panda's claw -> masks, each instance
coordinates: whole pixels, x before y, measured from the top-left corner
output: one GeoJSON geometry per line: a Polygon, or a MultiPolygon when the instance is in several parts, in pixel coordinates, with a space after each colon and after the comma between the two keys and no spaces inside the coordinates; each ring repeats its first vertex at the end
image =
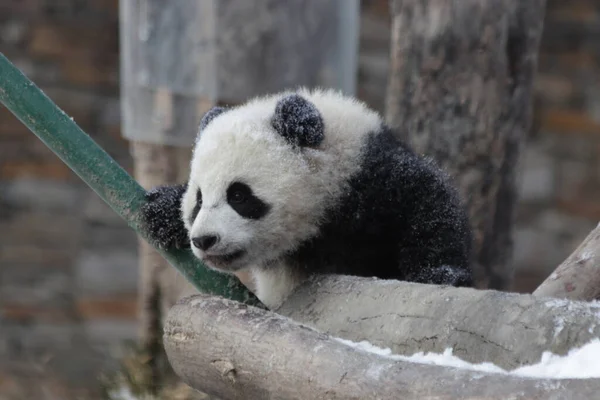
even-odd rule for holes
{"type": "Polygon", "coordinates": [[[189,247],[189,243],[186,229],[181,216],[181,200],[186,188],[185,185],[177,185],[173,186],[159,186],[148,191],[145,196],[147,201],[141,208],[142,219],[146,229],[153,244],[161,249],[165,250],[171,248],[182,248],[189,247]]]}
{"type": "Polygon", "coordinates": [[[178,249],[184,249],[190,247],[190,244],[188,239],[187,241],[187,236],[184,238],[178,238],[178,240],[174,240],[173,243],[174,247],[175,247],[178,249]]]}
{"type": "Polygon", "coordinates": [[[145,197],[146,200],[149,201],[153,201],[157,199],[160,195],[160,191],[159,188],[154,188],[146,192],[145,197]]]}

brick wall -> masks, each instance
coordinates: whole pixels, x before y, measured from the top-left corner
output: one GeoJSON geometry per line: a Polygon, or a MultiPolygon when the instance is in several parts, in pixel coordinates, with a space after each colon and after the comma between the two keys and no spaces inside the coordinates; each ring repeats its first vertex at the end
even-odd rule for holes
{"type": "Polygon", "coordinates": [[[536,82],[535,113],[534,124],[523,159],[520,190],[521,196],[515,240],[515,264],[517,269],[516,290],[530,291],[560,263],[567,257],[597,224],[600,218],[600,48],[597,44],[600,39],[600,3],[593,0],[575,0],[567,2],[559,0],[548,0],[544,34],[541,43],[538,74],[536,82]]]}
{"type": "MultiPolygon", "coordinates": [[[[100,368],[110,364],[113,348],[125,339],[135,338],[136,254],[136,237],[118,217],[31,133],[5,110],[0,108],[0,394],[29,390],[38,390],[15,398],[53,398],[40,396],[42,390],[64,400],[79,394],[78,388],[91,386],[100,368]],[[33,378],[36,384],[24,385],[33,378]]],[[[599,7],[594,0],[550,0],[540,58],[540,71],[536,84],[536,122],[524,154],[516,242],[517,290],[530,291],[573,250],[600,219],[600,160],[600,99],[598,86],[600,50],[595,45],[600,36],[599,7]]],[[[118,90],[118,0],[6,0],[0,3],[0,50],[11,59],[127,170],[132,171],[126,142],[121,138],[118,90]]],[[[387,77],[389,39],[388,0],[363,0],[359,78],[359,96],[376,108],[382,111],[387,77]]]]}
{"type": "MultiPolygon", "coordinates": [[[[135,234],[40,141],[4,108],[0,110],[0,397],[13,395],[17,398],[68,398],[96,385],[99,370],[110,362],[112,347],[127,339],[135,338],[137,275],[135,234]]],[[[120,136],[120,121],[118,75],[118,4],[117,0],[57,1],[12,0],[0,2],[0,49],[124,167],[131,171],[131,161],[126,143],[120,136]]]]}

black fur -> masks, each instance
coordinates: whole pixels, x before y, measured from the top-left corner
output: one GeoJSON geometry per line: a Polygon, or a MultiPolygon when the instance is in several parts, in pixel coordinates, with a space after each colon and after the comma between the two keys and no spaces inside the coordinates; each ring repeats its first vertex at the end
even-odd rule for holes
{"type": "Polygon", "coordinates": [[[195,220],[199,212],[202,205],[202,193],[200,189],[198,189],[196,195],[196,202],[190,216],[189,217],[189,223],[192,224],[195,220]]]}
{"type": "Polygon", "coordinates": [[[150,235],[151,242],[164,249],[174,247],[179,248],[184,248],[190,246],[188,235],[182,219],[180,208],[183,195],[188,185],[184,184],[183,185],[165,186],[161,186],[148,191],[146,195],[147,203],[143,205],[141,209],[142,219],[150,235]]]}
{"type": "Polygon", "coordinates": [[[282,99],[277,103],[274,116],[272,120],[272,125],[278,133],[294,146],[316,146],[324,139],[324,126],[322,118],[316,107],[310,102],[299,95],[293,94],[282,99]]]}
{"type": "Polygon", "coordinates": [[[226,108],[222,107],[213,107],[207,112],[206,113],[201,120],[199,126],[199,132],[202,132],[205,128],[213,119],[227,110],[226,108]]]}
{"type": "Polygon", "coordinates": [[[243,182],[234,182],[227,188],[227,203],[241,216],[248,219],[253,219],[257,220],[262,218],[267,214],[271,207],[266,202],[255,196],[251,188],[243,182]]]}
{"type": "Polygon", "coordinates": [[[371,135],[362,156],[360,172],[350,180],[346,194],[327,214],[320,236],[304,243],[298,250],[288,255],[288,262],[314,273],[335,273],[437,284],[447,284],[457,286],[472,286],[472,280],[470,268],[471,236],[467,215],[461,205],[456,191],[437,167],[416,155],[396,140],[386,127],[381,133],[371,135]]]}

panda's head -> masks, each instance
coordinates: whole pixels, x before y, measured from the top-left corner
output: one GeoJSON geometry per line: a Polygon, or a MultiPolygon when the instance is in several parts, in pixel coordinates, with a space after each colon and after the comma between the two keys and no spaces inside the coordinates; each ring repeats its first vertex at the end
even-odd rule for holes
{"type": "Polygon", "coordinates": [[[236,108],[213,108],[202,119],[191,165],[190,177],[182,205],[182,214],[189,233],[194,254],[212,268],[232,272],[251,266],[268,266],[286,253],[294,250],[304,241],[318,234],[318,227],[326,209],[344,189],[343,184],[358,167],[358,159],[366,134],[379,128],[380,120],[378,116],[356,101],[330,91],[297,91],[257,99],[236,108]]]}

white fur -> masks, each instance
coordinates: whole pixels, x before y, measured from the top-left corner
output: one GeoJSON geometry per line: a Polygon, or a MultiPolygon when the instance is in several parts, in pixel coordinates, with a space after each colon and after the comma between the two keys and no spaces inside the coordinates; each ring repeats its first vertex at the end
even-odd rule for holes
{"type": "Polygon", "coordinates": [[[300,271],[281,264],[275,267],[265,268],[253,268],[251,269],[256,289],[257,296],[269,309],[274,310],[278,308],[292,291],[300,285],[308,277],[300,271]]]}
{"type": "MultiPolygon", "coordinates": [[[[293,92],[287,92],[253,100],[244,105],[229,110],[213,119],[201,133],[194,150],[188,187],[183,199],[182,209],[186,225],[191,237],[214,233],[219,234],[222,240],[209,251],[215,254],[224,254],[244,248],[248,254],[226,267],[227,272],[251,267],[256,278],[258,298],[272,298],[277,303],[300,279],[294,273],[283,271],[275,272],[270,269],[288,269],[277,260],[284,252],[292,250],[302,242],[318,233],[318,224],[326,207],[338,200],[345,189],[344,184],[360,166],[358,161],[368,133],[380,131],[381,117],[356,100],[332,91],[302,89],[296,92],[315,105],[321,114],[325,125],[324,140],[317,148],[304,148],[300,151],[294,150],[274,129],[271,124],[277,101],[293,92]],[[269,213],[259,221],[242,218],[226,202],[226,188],[237,179],[249,185],[257,196],[271,205],[269,213]],[[196,193],[199,186],[202,192],[204,204],[192,225],[189,221],[189,216],[196,202],[196,193]]],[[[202,259],[206,254],[193,246],[196,256],[202,259]]]]}

